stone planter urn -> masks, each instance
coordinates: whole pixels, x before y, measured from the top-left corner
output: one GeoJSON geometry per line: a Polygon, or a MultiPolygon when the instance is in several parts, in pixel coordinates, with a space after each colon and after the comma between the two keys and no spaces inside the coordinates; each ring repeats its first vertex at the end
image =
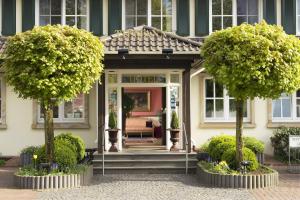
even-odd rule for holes
{"type": "Polygon", "coordinates": [[[119,129],[108,129],[109,136],[109,140],[111,143],[111,148],[110,146],[109,152],[118,152],[118,150],[116,146],[116,144],[118,141],[118,133],[119,129]]]}
{"type": "Polygon", "coordinates": [[[179,141],[179,137],[180,129],[170,129],[170,135],[171,135],[170,139],[173,144],[172,145],[170,149],[170,151],[179,151],[179,147],[178,149],[177,145],[179,141]]]}

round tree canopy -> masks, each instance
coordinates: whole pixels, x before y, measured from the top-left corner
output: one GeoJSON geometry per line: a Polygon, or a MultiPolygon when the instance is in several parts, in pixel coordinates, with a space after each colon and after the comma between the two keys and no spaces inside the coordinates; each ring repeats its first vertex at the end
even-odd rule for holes
{"type": "Polygon", "coordinates": [[[49,26],[35,27],[33,30],[18,34],[8,39],[8,43],[4,55],[4,67],[7,81],[9,85],[13,86],[15,91],[21,97],[35,99],[42,101],[46,104],[55,98],[58,102],[64,100],[70,100],[76,97],[81,92],[86,93],[90,90],[94,82],[99,79],[103,70],[103,66],[102,62],[104,55],[103,45],[99,39],[87,31],[67,26],[55,25],[56,26],[47,25],[49,26]]]}
{"type": "Polygon", "coordinates": [[[255,97],[266,98],[278,98],[281,93],[291,93],[300,87],[300,40],[294,36],[286,34],[281,27],[269,25],[264,22],[254,25],[244,24],[238,26],[215,32],[205,40],[203,47],[201,49],[201,54],[204,59],[204,66],[208,73],[212,75],[217,81],[225,86],[229,92],[229,94],[237,99],[244,100],[255,97]]]}

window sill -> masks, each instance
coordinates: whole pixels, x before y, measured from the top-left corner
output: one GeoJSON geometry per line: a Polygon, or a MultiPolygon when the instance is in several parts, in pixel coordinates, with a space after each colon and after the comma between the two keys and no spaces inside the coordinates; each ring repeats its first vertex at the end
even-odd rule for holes
{"type": "MultiPolygon", "coordinates": [[[[200,128],[207,129],[212,128],[221,129],[226,128],[224,129],[234,128],[236,127],[236,123],[234,122],[205,122],[200,124],[200,128]]],[[[248,122],[244,123],[244,128],[256,128],[256,124],[254,123],[253,123],[248,122]]]]}
{"type": "Polygon", "coordinates": [[[268,122],[267,127],[268,128],[272,128],[287,127],[300,127],[300,123],[298,122],[268,122]]]}
{"type": "MultiPolygon", "coordinates": [[[[54,129],[89,129],[90,127],[89,123],[84,123],[84,122],[82,123],[54,123],[54,129]]],[[[36,124],[32,124],[32,129],[44,129],[44,123],[38,123],[36,124]]]]}

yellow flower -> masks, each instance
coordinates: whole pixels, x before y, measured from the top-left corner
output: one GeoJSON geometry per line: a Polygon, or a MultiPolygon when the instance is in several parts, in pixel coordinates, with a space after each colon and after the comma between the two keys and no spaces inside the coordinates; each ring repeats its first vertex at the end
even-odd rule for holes
{"type": "Polygon", "coordinates": [[[33,155],[33,158],[36,160],[38,156],[37,155],[33,155]]]}

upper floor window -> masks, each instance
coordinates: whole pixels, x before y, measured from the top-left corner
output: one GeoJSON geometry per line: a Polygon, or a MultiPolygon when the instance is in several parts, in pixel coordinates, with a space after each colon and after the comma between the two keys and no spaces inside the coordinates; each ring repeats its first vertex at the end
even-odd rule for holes
{"type": "Polygon", "coordinates": [[[125,29],[126,29],[141,25],[146,25],[154,27],[160,29],[164,31],[172,31],[174,14],[173,3],[174,0],[125,0],[125,29]]]}
{"type": "Polygon", "coordinates": [[[255,23],[259,21],[259,0],[211,0],[211,31],[214,31],[224,29],[235,25],[239,25],[245,22],[251,24],[255,23]]]}
{"type": "Polygon", "coordinates": [[[39,25],[44,26],[42,25],[53,24],[59,24],[73,26],[84,29],[88,29],[88,0],[39,0],[39,25]]]}

